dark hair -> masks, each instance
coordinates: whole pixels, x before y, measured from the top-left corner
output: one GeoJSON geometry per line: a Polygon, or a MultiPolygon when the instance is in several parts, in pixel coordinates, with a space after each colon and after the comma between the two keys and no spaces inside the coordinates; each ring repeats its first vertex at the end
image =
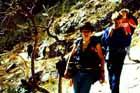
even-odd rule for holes
{"type": "Polygon", "coordinates": [[[94,28],[90,22],[87,22],[82,26],[80,28],[81,33],[82,31],[87,30],[93,32],[94,30],[94,28]]]}

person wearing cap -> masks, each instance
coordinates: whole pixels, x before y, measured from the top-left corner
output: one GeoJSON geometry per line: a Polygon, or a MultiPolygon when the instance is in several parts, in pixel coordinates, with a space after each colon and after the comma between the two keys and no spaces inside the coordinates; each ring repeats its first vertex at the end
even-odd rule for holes
{"type": "MultiPolygon", "coordinates": [[[[125,32],[126,38],[129,38],[131,42],[131,40],[132,36],[137,26],[138,22],[135,16],[134,16],[130,13],[129,9],[124,8],[120,10],[119,13],[121,17],[119,20],[119,26],[122,27],[124,32],[125,32]]],[[[131,61],[130,52],[129,54],[130,48],[130,46],[128,46],[127,51],[128,57],[131,61]]]]}
{"type": "Polygon", "coordinates": [[[77,73],[73,76],[72,80],[73,80],[74,93],[89,93],[91,85],[95,83],[98,79],[102,84],[104,81],[104,57],[103,55],[101,46],[98,38],[94,36],[92,36],[94,29],[90,22],[86,22],[80,29],[81,35],[82,37],[77,39],[74,43],[73,54],[72,52],[74,61],[76,64],[77,73]]]}
{"type": "Polygon", "coordinates": [[[123,28],[122,26],[121,28],[119,21],[120,23],[120,19],[121,19],[119,14],[117,13],[113,13],[111,19],[112,17],[113,26],[112,24],[111,34],[109,40],[109,46],[108,44],[109,49],[107,55],[108,53],[107,57],[108,55],[108,59],[106,59],[107,64],[107,68],[109,77],[109,81],[111,92],[112,93],[119,93],[120,78],[124,62],[125,57],[127,53],[127,48],[130,44],[131,42],[131,38],[127,37],[125,32],[123,28]]]}

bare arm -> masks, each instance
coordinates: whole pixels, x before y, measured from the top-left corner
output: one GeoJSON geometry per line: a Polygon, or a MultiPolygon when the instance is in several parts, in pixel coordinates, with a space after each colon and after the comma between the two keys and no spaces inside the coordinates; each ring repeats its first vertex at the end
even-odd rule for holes
{"type": "Polygon", "coordinates": [[[101,61],[99,62],[101,62],[100,65],[100,81],[102,84],[105,80],[104,71],[104,64],[105,62],[104,57],[101,46],[102,45],[98,44],[96,46],[97,52],[101,61]]]}
{"type": "Polygon", "coordinates": [[[104,71],[104,57],[101,46],[102,45],[98,44],[96,46],[97,51],[101,61],[101,67],[104,71]]]}
{"type": "Polygon", "coordinates": [[[133,19],[130,19],[129,21],[129,25],[133,27],[134,28],[138,27],[137,26],[133,19]]]}

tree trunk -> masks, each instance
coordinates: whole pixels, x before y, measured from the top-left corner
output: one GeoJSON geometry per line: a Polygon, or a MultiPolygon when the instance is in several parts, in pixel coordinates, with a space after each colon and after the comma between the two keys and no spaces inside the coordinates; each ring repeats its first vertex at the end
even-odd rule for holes
{"type": "Polygon", "coordinates": [[[34,36],[35,34],[34,47],[31,60],[31,67],[32,79],[34,83],[36,83],[35,76],[34,78],[35,70],[34,72],[35,68],[34,70],[34,64],[35,56],[37,52],[37,48],[38,38],[38,33],[36,25],[34,18],[34,16],[31,17],[31,21],[32,21],[35,32],[34,36]]]}
{"type": "Polygon", "coordinates": [[[58,88],[58,93],[62,93],[62,77],[63,76],[59,75],[58,88]]]}

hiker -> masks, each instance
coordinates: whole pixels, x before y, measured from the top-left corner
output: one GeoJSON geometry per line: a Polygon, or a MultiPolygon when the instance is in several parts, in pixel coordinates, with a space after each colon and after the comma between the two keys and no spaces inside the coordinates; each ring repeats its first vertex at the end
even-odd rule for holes
{"type": "Polygon", "coordinates": [[[36,58],[39,60],[45,58],[46,54],[46,52],[47,44],[44,42],[40,44],[39,47],[38,56],[40,57],[36,58]]]}
{"type": "MultiPolygon", "coordinates": [[[[81,28],[80,26],[80,31],[82,35],[82,37],[76,40],[73,45],[72,53],[72,57],[75,63],[76,69],[77,70],[75,75],[72,77],[74,90],[74,93],[89,93],[92,84],[94,84],[98,79],[102,84],[104,81],[104,55],[103,57],[101,46],[99,42],[97,37],[93,36],[91,36],[92,34],[93,29],[94,29],[90,22],[86,22],[81,28]]],[[[67,67],[64,74],[64,75],[67,79],[67,67]]]]}
{"type": "Polygon", "coordinates": [[[114,12],[116,13],[113,13],[111,19],[112,19],[113,25],[111,27],[111,31],[109,41],[109,46],[108,44],[109,50],[106,56],[107,66],[109,78],[109,82],[111,91],[111,93],[119,93],[119,89],[120,79],[121,72],[123,67],[124,61],[127,51],[127,47],[129,47],[131,42],[131,37],[129,37],[129,35],[123,30],[125,30],[122,26],[121,28],[119,21],[120,23],[120,16],[118,12],[114,12]]]}
{"type": "MultiPolygon", "coordinates": [[[[124,8],[120,10],[119,13],[120,17],[119,22],[119,26],[123,28],[125,32],[126,35],[129,35],[126,37],[129,37],[131,42],[131,38],[133,34],[135,29],[136,29],[138,23],[136,18],[130,13],[129,9],[124,8]]],[[[130,50],[130,46],[128,46],[127,49],[127,54],[129,59],[131,59],[129,52],[130,50]]]]}
{"type": "Polygon", "coordinates": [[[43,54],[43,58],[46,58],[46,54],[47,46],[44,46],[44,48],[42,52],[43,54]]]}
{"type": "Polygon", "coordinates": [[[28,59],[31,58],[33,50],[33,47],[30,43],[27,47],[28,59]]]}

